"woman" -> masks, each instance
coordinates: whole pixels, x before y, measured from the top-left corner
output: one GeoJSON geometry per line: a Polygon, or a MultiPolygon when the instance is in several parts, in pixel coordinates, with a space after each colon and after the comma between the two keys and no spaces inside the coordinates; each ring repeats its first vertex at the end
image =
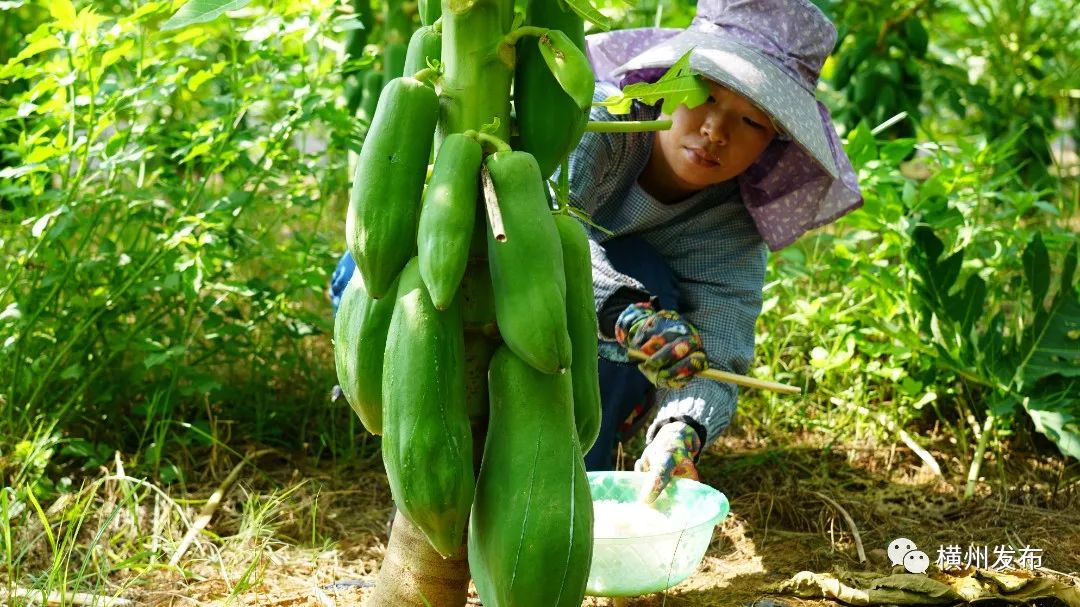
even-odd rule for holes
{"type": "Polygon", "coordinates": [[[836,30],[816,6],[805,0],[701,0],[694,22],[685,30],[649,28],[618,31],[587,37],[588,49],[598,80],[598,101],[634,82],[654,81],[691,49],[690,66],[709,88],[709,100],[692,109],[682,105],[669,116],[638,102],[628,116],[613,117],[602,107],[594,108],[592,120],[673,120],[671,129],[652,133],[587,133],[569,160],[570,199],[613,235],[590,228],[595,296],[600,323],[602,420],[600,437],[585,459],[589,470],[612,468],[612,446],[645,421],[652,408],[658,408],[646,432],[646,448],[634,468],[654,472],[653,497],[675,476],[697,478],[695,459],[727,427],[736,408],[736,386],[693,377],[707,366],[745,374],[752,359],[755,321],[760,311],[767,252],[788,245],[800,235],[862,205],[853,170],[840,145],[827,110],[813,96],[821,67],[835,45],[836,30]],[[652,354],[639,371],[627,362],[627,346],[652,354]]]}

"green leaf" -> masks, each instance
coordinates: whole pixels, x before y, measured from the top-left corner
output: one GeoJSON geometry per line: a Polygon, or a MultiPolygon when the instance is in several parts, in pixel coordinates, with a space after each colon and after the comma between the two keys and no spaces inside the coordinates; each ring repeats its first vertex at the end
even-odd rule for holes
{"type": "Polygon", "coordinates": [[[40,53],[55,49],[61,46],[60,40],[54,36],[50,36],[36,40],[25,47],[15,58],[10,61],[8,65],[20,63],[26,59],[40,53]]]}
{"type": "Polygon", "coordinates": [[[1080,244],[1074,243],[1067,254],[1063,266],[1061,281],[1062,289],[1071,288],[1075,293],[1074,274],[1077,266],[1078,250],[1080,244]]]}
{"type": "Polygon", "coordinates": [[[629,112],[632,101],[636,99],[651,105],[663,100],[662,112],[670,115],[681,105],[685,104],[689,109],[702,104],[708,99],[709,90],[706,84],[691,70],[689,60],[691,51],[687,51],[656,83],[637,83],[625,87],[619,95],[615,95],[597,104],[608,108],[611,114],[624,114],[629,112]]]}
{"type": "Polygon", "coordinates": [[[963,258],[963,251],[958,251],[941,262],[938,261],[944,250],[944,245],[931,228],[924,226],[917,226],[913,232],[912,239],[915,245],[909,253],[909,261],[916,270],[920,279],[919,290],[926,301],[924,302],[934,312],[947,313],[950,318],[957,319],[949,311],[949,292],[958,277],[963,258]]]}
{"type": "Polygon", "coordinates": [[[1050,280],[1050,264],[1048,252],[1042,240],[1041,233],[1036,232],[1023,252],[1022,257],[1024,274],[1033,296],[1033,305],[1035,309],[1041,308],[1049,288],[1050,280]]]}
{"type": "Polygon", "coordinates": [[[878,158],[877,145],[873,135],[871,133],[872,129],[864,120],[860,120],[859,124],[848,134],[847,140],[846,151],[855,169],[857,170],[867,163],[878,158]]]}
{"type": "Polygon", "coordinates": [[[950,301],[950,313],[953,319],[961,325],[961,335],[966,337],[975,323],[982,315],[987,292],[986,282],[979,276],[974,275],[967,279],[964,290],[950,301]]]}
{"type": "Polygon", "coordinates": [[[589,0],[565,0],[571,9],[583,19],[592,23],[604,31],[608,31],[612,29],[613,25],[611,20],[596,9],[589,0]]]}
{"type": "Polygon", "coordinates": [[[1050,438],[1064,455],[1080,459],[1080,381],[1061,381],[1049,382],[1034,395],[1024,400],[1024,406],[1038,431],[1050,438]]]}
{"type": "Polygon", "coordinates": [[[211,21],[227,11],[240,9],[249,4],[251,0],[188,0],[162,27],[162,31],[168,31],[211,21]]]}
{"type": "Polygon", "coordinates": [[[1073,245],[1063,265],[1062,284],[1049,310],[1037,308],[1034,322],[1024,332],[1018,355],[1017,373],[1022,375],[1025,385],[1031,385],[1040,380],[1053,375],[1068,377],[1080,377],[1080,302],[1077,297],[1075,286],[1071,282],[1076,262],[1077,245],[1073,245]]]}
{"type": "Polygon", "coordinates": [[[77,21],[77,15],[76,10],[71,0],[50,0],[48,3],[48,9],[53,18],[60,29],[72,31],[76,29],[77,21]]]}

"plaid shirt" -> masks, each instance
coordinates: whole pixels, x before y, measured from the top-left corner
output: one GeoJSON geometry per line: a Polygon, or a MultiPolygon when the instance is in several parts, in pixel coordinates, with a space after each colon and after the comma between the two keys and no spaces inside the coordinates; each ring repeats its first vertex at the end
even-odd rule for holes
{"type": "MultiPolygon", "coordinates": [[[[746,374],[753,355],[755,322],[761,308],[767,249],[742,201],[735,180],[709,187],[675,204],[661,204],[636,183],[650,155],[654,133],[604,133],[586,132],[568,162],[571,203],[589,213],[594,222],[615,233],[611,236],[588,226],[593,266],[593,280],[597,311],[620,286],[645,289],[638,281],[615,270],[607,259],[602,243],[614,237],[635,234],[647,241],[666,261],[678,282],[681,314],[700,331],[711,367],[746,374]]],[[[697,377],[680,390],[657,388],[658,414],[646,433],[649,441],[668,420],[689,417],[706,429],[705,445],[711,444],[729,424],[736,408],[737,387],[697,377]]],[[[630,115],[613,116],[603,107],[592,108],[591,120],[653,120],[659,111],[636,102],[630,115]]],[[[608,336],[600,335],[600,355],[610,360],[626,362],[625,351],[608,336]]],[[[598,82],[594,100],[602,100],[620,91],[614,85],[598,82]]]]}

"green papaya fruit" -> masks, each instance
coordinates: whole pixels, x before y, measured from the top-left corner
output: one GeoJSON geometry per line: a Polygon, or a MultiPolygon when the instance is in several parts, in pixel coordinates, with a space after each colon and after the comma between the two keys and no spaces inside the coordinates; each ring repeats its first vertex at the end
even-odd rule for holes
{"type": "Polygon", "coordinates": [[[425,26],[433,25],[441,16],[441,0],[418,0],[418,10],[421,22],[425,26]]]}
{"type": "Polygon", "coordinates": [[[395,79],[403,76],[407,53],[407,47],[404,43],[387,43],[383,49],[382,61],[384,78],[384,88],[395,79]]]}
{"type": "Polygon", "coordinates": [[[355,271],[340,298],[334,326],[334,352],[338,382],[344,396],[367,430],[376,436],[383,433],[382,367],[387,335],[394,307],[394,297],[388,297],[377,301],[368,295],[359,272],[355,271]]]}
{"type": "Polygon", "coordinates": [[[499,206],[506,235],[505,241],[500,242],[487,229],[488,255],[499,332],[506,343],[517,355],[542,372],[553,373],[568,370],[572,359],[572,349],[567,327],[566,302],[566,286],[559,234],[549,208],[544,182],[535,159],[528,152],[508,151],[491,154],[485,162],[499,206]]]}
{"type": "Polygon", "coordinates": [[[562,88],[577,104],[582,111],[587,111],[591,106],[595,83],[595,78],[590,64],[583,51],[562,31],[552,29],[539,38],[539,47],[542,56],[556,80],[562,88]]]}
{"type": "Polygon", "coordinates": [[[481,146],[477,140],[459,133],[447,135],[439,149],[423,199],[417,238],[420,272],[437,308],[444,309],[450,305],[456,295],[467,265],[477,211],[477,200],[483,154],[481,146]]]}
{"type": "MultiPolygon", "coordinates": [[[[589,110],[580,108],[575,100],[562,89],[545,60],[535,39],[525,38],[518,42],[514,84],[514,104],[519,137],[518,149],[533,153],[545,178],[549,178],[579,142],[589,119],[589,110]]],[[[528,5],[526,21],[528,25],[562,31],[578,49],[585,50],[584,25],[581,17],[555,0],[531,0],[528,5]]]]}
{"type": "Polygon", "coordinates": [[[566,374],[541,374],[503,345],[492,357],[489,372],[490,418],[469,526],[468,549],[470,569],[481,600],[486,607],[580,607],[583,599],[592,556],[593,509],[582,453],[574,425],[571,380],[566,374]]]}
{"type": "Polygon", "coordinates": [[[566,214],[557,214],[554,218],[560,236],[566,280],[566,300],[568,327],[572,346],[572,361],[570,369],[573,389],[574,417],[580,443],[583,451],[588,452],[598,436],[602,414],[598,370],[598,323],[593,291],[591,255],[587,234],[578,220],[566,214]]]}
{"type": "Polygon", "coordinates": [[[459,308],[456,304],[444,311],[436,310],[420,278],[418,260],[413,258],[402,272],[386,344],[382,381],[384,428],[382,451],[385,468],[396,505],[424,534],[436,550],[445,557],[458,550],[463,542],[474,491],[473,448],[465,384],[464,332],[459,308]]]}
{"type": "Polygon", "coordinates": [[[413,76],[421,70],[426,68],[429,60],[439,60],[441,56],[442,35],[430,26],[422,26],[415,31],[410,39],[406,55],[403,71],[404,75],[413,76]]]}
{"type": "Polygon", "coordinates": [[[346,220],[346,240],[370,295],[377,299],[387,294],[391,283],[412,255],[415,248],[421,200],[439,109],[438,97],[432,88],[410,77],[401,77],[393,80],[381,93],[376,111],[359,155],[346,220]]]}
{"type": "Polygon", "coordinates": [[[373,69],[364,73],[361,88],[361,94],[356,114],[357,118],[365,123],[370,125],[374,116],[377,106],[384,79],[382,72],[373,69]]]}

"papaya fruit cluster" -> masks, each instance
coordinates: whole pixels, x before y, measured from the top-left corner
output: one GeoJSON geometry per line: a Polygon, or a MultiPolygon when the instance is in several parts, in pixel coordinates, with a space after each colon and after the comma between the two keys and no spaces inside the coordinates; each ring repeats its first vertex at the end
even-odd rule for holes
{"type": "MultiPolygon", "coordinates": [[[[440,98],[431,84],[408,75],[391,80],[381,94],[358,159],[346,222],[346,242],[358,268],[341,298],[334,328],[336,366],[343,393],[369,432],[382,435],[383,460],[396,505],[444,557],[466,548],[472,575],[485,606],[579,606],[584,593],[592,552],[592,504],[582,458],[600,431],[600,403],[597,368],[597,328],[588,240],[583,226],[565,211],[553,213],[546,180],[579,140],[588,118],[594,80],[583,53],[583,22],[552,0],[531,2],[528,25],[544,27],[545,34],[518,42],[515,89],[519,149],[476,130],[445,135],[428,170],[440,116],[440,98]],[[479,470],[475,470],[474,420],[488,418],[479,470]]],[[[427,27],[414,34],[408,54],[432,58],[439,32],[427,27]]],[[[410,70],[422,70],[428,61],[407,62],[410,70]]]]}

